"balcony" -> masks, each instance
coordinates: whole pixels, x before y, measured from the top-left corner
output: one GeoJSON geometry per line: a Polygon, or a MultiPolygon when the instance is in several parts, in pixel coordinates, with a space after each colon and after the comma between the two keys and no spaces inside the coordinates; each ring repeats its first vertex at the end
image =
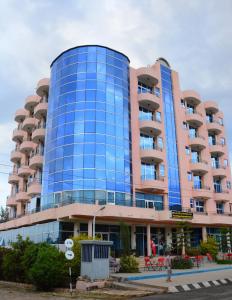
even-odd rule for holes
{"type": "Polygon", "coordinates": [[[41,102],[35,107],[34,111],[34,115],[37,119],[41,119],[41,118],[46,116],[47,115],[48,103],[46,102],[41,102]]]}
{"type": "Polygon", "coordinates": [[[149,86],[153,86],[157,84],[158,83],[158,79],[159,77],[156,70],[154,68],[150,67],[143,67],[138,69],[137,68],[136,73],[139,81],[140,81],[145,84],[149,86]]]}
{"type": "Polygon", "coordinates": [[[207,161],[206,161],[199,159],[198,161],[194,160],[190,160],[190,168],[192,172],[196,172],[200,174],[204,174],[208,172],[209,171],[209,167],[207,161]]]}
{"type": "Polygon", "coordinates": [[[164,161],[165,157],[165,155],[161,148],[160,149],[157,145],[153,145],[153,147],[144,147],[140,148],[140,155],[142,162],[147,163],[160,162],[164,161]]]}
{"type": "Polygon", "coordinates": [[[19,148],[16,149],[11,152],[11,156],[10,158],[11,162],[17,163],[17,162],[21,160],[22,156],[22,154],[19,150],[19,148]]]}
{"type": "Polygon", "coordinates": [[[42,141],[44,141],[45,137],[45,125],[43,126],[37,126],[35,130],[33,131],[32,136],[32,140],[34,143],[38,143],[42,141]]]}
{"type": "Polygon", "coordinates": [[[42,168],[43,164],[43,157],[42,153],[40,154],[41,153],[37,153],[37,154],[31,157],[30,160],[29,165],[31,169],[35,170],[39,168],[42,168]]]}
{"type": "Polygon", "coordinates": [[[21,145],[20,146],[20,151],[23,153],[28,153],[33,150],[36,146],[36,144],[34,142],[30,141],[23,141],[21,145]]]}
{"type": "Polygon", "coordinates": [[[16,195],[16,202],[21,202],[28,201],[30,200],[30,196],[28,195],[26,191],[22,191],[20,190],[16,195]]]}
{"type": "Polygon", "coordinates": [[[23,109],[18,109],[15,114],[15,121],[18,122],[22,122],[29,114],[29,112],[27,110],[23,109]]]}
{"type": "Polygon", "coordinates": [[[227,175],[226,167],[218,164],[219,165],[216,165],[212,166],[212,175],[215,177],[225,178],[227,175]]]}
{"type": "Polygon", "coordinates": [[[217,103],[213,101],[208,101],[204,102],[204,105],[205,109],[207,112],[215,114],[216,113],[219,111],[217,103]]]}
{"type": "Polygon", "coordinates": [[[6,206],[12,207],[10,206],[16,206],[17,205],[16,200],[16,196],[14,195],[15,196],[11,195],[7,197],[6,206]]]}
{"type": "Polygon", "coordinates": [[[197,135],[189,135],[189,144],[191,147],[198,148],[200,150],[204,149],[206,146],[206,140],[203,136],[197,135]]]}
{"type": "Polygon", "coordinates": [[[42,97],[44,96],[44,94],[48,94],[49,86],[49,78],[44,78],[40,80],[39,81],[37,85],[36,92],[40,97],[42,97]]]}
{"type": "Polygon", "coordinates": [[[18,176],[23,177],[27,177],[32,175],[32,171],[28,165],[21,165],[19,169],[18,170],[18,176]]]}
{"type": "Polygon", "coordinates": [[[194,186],[193,188],[192,197],[195,198],[207,199],[212,198],[212,192],[209,187],[202,185],[197,185],[199,186],[194,186]]]}
{"type": "Polygon", "coordinates": [[[33,96],[28,96],[26,99],[24,107],[26,107],[24,108],[30,111],[32,111],[35,106],[39,103],[40,99],[40,97],[36,95],[31,95],[33,96]]]}
{"type": "Polygon", "coordinates": [[[19,142],[21,142],[26,135],[26,132],[24,130],[16,128],[15,130],[14,128],[12,140],[15,142],[21,141],[19,142]]]}
{"type": "Polygon", "coordinates": [[[33,181],[28,184],[28,187],[27,192],[30,197],[32,197],[36,195],[40,195],[41,193],[41,182],[38,180],[34,179],[33,181]]]}
{"type": "Polygon", "coordinates": [[[218,143],[214,143],[216,144],[211,144],[209,145],[209,149],[211,154],[218,154],[220,156],[224,154],[225,154],[225,145],[218,143]]]}
{"type": "Polygon", "coordinates": [[[182,97],[186,100],[188,104],[194,105],[194,106],[199,104],[201,103],[200,96],[198,93],[192,90],[186,90],[188,91],[183,91],[182,93],[182,97]]]}
{"type": "Polygon", "coordinates": [[[190,125],[199,127],[200,126],[204,123],[204,121],[203,117],[200,113],[196,112],[186,111],[186,120],[190,125]]]}
{"type": "Polygon", "coordinates": [[[164,179],[164,177],[156,176],[147,177],[141,176],[141,185],[140,189],[151,192],[160,192],[162,193],[167,190],[167,184],[164,179]]]}
{"type": "Polygon", "coordinates": [[[214,190],[214,197],[215,201],[222,201],[222,202],[226,201],[230,201],[231,199],[231,192],[230,194],[229,190],[224,189],[220,188],[220,191],[218,188],[218,186],[216,190],[214,190]]]}
{"type": "Polygon", "coordinates": [[[31,132],[33,128],[35,128],[37,124],[38,120],[33,117],[28,117],[23,121],[22,128],[23,130],[31,132]]]}
{"type": "Polygon", "coordinates": [[[9,174],[8,183],[11,184],[18,183],[19,181],[19,177],[17,172],[15,171],[13,171],[13,172],[9,174]]]}
{"type": "Polygon", "coordinates": [[[145,135],[155,136],[159,135],[162,131],[162,126],[161,122],[157,121],[153,119],[153,120],[140,119],[140,129],[141,133],[147,134],[145,135]]]}
{"type": "Polygon", "coordinates": [[[214,120],[213,122],[207,122],[207,128],[209,132],[212,132],[216,134],[220,134],[222,132],[223,128],[223,127],[218,121],[214,120]]]}
{"type": "Polygon", "coordinates": [[[159,108],[161,103],[161,102],[160,98],[155,95],[151,93],[142,93],[138,94],[138,100],[139,104],[145,108],[153,111],[159,108]]]}

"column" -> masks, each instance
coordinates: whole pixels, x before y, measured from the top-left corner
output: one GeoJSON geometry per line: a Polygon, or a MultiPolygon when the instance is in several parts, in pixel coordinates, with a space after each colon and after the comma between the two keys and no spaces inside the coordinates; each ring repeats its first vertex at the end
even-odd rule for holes
{"type": "Polygon", "coordinates": [[[136,236],[135,231],[136,233],[136,228],[135,224],[132,224],[131,227],[131,248],[132,250],[136,250],[136,236]]]}
{"type": "Polygon", "coordinates": [[[74,225],[74,236],[79,236],[80,232],[80,223],[79,222],[75,222],[74,225]]]}
{"type": "Polygon", "coordinates": [[[169,208],[168,198],[168,194],[164,194],[163,196],[163,200],[164,210],[168,210],[169,208]]]}
{"type": "Polygon", "coordinates": [[[171,228],[165,228],[165,247],[166,245],[165,249],[167,250],[170,250],[172,245],[172,232],[171,228]]]}
{"type": "Polygon", "coordinates": [[[92,237],[93,233],[93,222],[94,221],[90,220],[88,222],[88,236],[91,237],[92,237]]]}
{"type": "Polygon", "coordinates": [[[231,245],[232,247],[231,242],[231,236],[230,232],[227,232],[226,235],[227,242],[228,252],[231,253],[231,245]]]}
{"type": "Polygon", "coordinates": [[[207,240],[207,231],[206,226],[203,226],[202,229],[202,238],[205,243],[207,240]]]}
{"type": "Polygon", "coordinates": [[[150,224],[147,224],[147,256],[150,256],[151,254],[151,247],[150,243],[151,237],[150,228],[150,224]]]}

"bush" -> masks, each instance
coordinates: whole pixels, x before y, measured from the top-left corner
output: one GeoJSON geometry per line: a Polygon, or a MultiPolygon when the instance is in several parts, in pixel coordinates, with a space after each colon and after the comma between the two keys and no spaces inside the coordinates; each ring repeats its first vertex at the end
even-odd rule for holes
{"type": "Polygon", "coordinates": [[[216,263],[217,261],[217,264],[232,264],[232,260],[229,260],[217,259],[216,263]]]}
{"type": "Polygon", "coordinates": [[[3,277],[5,280],[19,282],[25,282],[27,269],[24,267],[23,262],[23,256],[27,247],[31,246],[34,243],[28,239],[24,240],[23,240],[21,236],[18,236],[17,241],[17,242],[12,243],[12,247],[11,251],[9,251],[4,255],[2,265],[3,277]]]}
{"type": "Polygon", "coordinates": [[[172,265],[172,269],[191,269],[193,266],[193,264],[191,260],[190,259],[186,259],[180,256],[181,257],[176,257],[172,259],[171,263],[172,265]]]}
{"type": "Polygon", "coordinates": [[[31,282],[35,285],[38,290],[46,290],[44,291],[52,290],[56,287],[62,286],[62,285],[66,280],[67,272],[67,268],[65,268],[66,263],[65,260],[64,253],[60,252],[54,246],[46,245],[39,247],[36,259],[33,265],[30,269],[28,274],[31,282]]]}
{"type": "Polygon", "coordinates": [[[207,255],[205,254],[210,253],[213,258],[216,259],[218,252],[218,245],[214,238],[212,237],[208,237],[207,241],[205,242],[202,241],[200,244],[200,251],[202,255],[207,255]]]}
{"type": "Polygon", "coordinates": [[[139,272],[139,267],[138,269],[139,264],[135,257],[133,256],[122,256],[120,260],[120,272],[127,273],[135,273],[139,272]]]}
{"type": "Polygon", "coordinates": [[[0,280],[3,280],[4,279],[3,272],[3,259],[6,254],[10,252],[11,252],[11,250],[6,248],[0,247],[0,280]]]}

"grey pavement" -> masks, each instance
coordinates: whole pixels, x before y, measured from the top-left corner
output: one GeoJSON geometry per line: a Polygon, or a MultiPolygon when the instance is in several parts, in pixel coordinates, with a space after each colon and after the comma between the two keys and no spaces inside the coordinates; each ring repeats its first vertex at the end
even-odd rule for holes
{"type": "Polygon", "coordinates": [[[194,290],[186,292],[173,294],[166,294],[160,295],[148,296],[140,298],[136,298],[135,300],[184,300],[188,299],[189,300],[215,300],[213,299],[222,300],[232,300],[232,285],[228,285],[224,286],[220,286],[207,288],[203,288],[198,290],[194,290]]]}

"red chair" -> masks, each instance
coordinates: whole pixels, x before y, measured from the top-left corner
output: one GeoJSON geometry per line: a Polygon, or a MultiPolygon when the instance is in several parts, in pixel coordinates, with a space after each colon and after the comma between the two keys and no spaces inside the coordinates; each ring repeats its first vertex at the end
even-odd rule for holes
{"type": "Polygon", "coordinates": [[[166,269],[165,262],[165,257],[159,257],[157,262],[156,267],[160,270],[165,270],[166,269]]]}
{"type": "Polygon", "coordinates": [[[145,262],[144,270],[144,272],[146,268],[148,272],[150,270],[152,270],[150,269],[155,270],[155,266],[152,262],[150,258],[151,257],[146,256],[145,258],[144,256],[144,264],[145,262]]]}
{"type": "Polygon", "coordinates": [[[213,262],[213,259],[210,253],[206,253],[207,258],[209,262],[213,262]]]}

